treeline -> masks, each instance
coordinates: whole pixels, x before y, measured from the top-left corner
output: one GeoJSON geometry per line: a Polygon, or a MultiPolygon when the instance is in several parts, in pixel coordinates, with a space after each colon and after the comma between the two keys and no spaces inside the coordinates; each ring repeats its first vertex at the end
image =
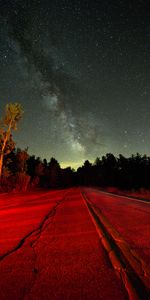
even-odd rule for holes
{"type": "Polygon", "coordinates": [[[133,189],[146,188],[146,189],[150,188],[150,157],[146,156],[147,155],[142,156],[138,153],[127,158],[120,154],[119,157],[115,157],[113,154],[109,153],[101,158],[96,158],[95,163],[90,163],[87,159],[81,167],[79,167],[76,171],[69,167],[62,169],[58,161],[54,158],[51,158],[49,162],[46,159],[42,160],[38,157],[32,156],[29,155],[27,149],[23,150],[19,149],[14,149],[9,155],[5,155],[0,187],[1,191],[23,191],[36,188],[63,188],[80,185],[89,186],[95,186],[103,188],[110,187],[114,187],[128,190],[133,189]]]}
{"type": "Polygon", "coordinates": [[[22,118],[23,114],[23,107],[18,103],[8,103],[5,108],[5,112],[0,122],[0,191],[17,191],[31,189],[38,187],[47,188],[63,188],[78,185],[93,186],[102,187],[100,188],[113,187],[129,190],[129,189],[150,188],[150,157],[137,154],[127,158],[120,154],[119,157],[115,157],[113,154],[109,153],[101,158],[97,158],[93,164],[86,160],[82,166],[76,172],[70,167],[63,169],[60,167],[59,163],[55,158],[51,158],[49,162],[46,159],[42,160],[38,157],[28,155],[28,149],[23,150],[15,148],[15,143],[12,137],[12,131],[16,130],[18,124],[22,118]]]}
{"type": "Polygon", "coordinates": [[[141,156],[138,152],[136,155],[132,155],[131,157],[127,158],[120,154],[119,157],[115,157],[113,154],[109,153],[101,158],[96,158],[96,159],[93,165],[87,160],[82,167],[77,170],[77,181],[82,185],[91,185],[105,188],[106,187],[116,187],[120,189],[124,189],[129,190],[131,189],[150,188],[150,157],[145,155],[141,156]]]}
{"type": "Polygon", "coordinates": [[[71,186],[74,184],[74,176],[75,172],[70,167],[63,169],[61,169],[60,165],[56,159],[52,157],[49,162],[45,159],[41,161],[40,157],[35,157],[35,155],[30,156],[28,153],[28,149],[22,150],[18,148],[14,150],[6,156],[5,155],[4,160],[2,174],[0,184],[0,191],[24,191],[32,189],[39,187],[40,188],[63,188],[71,186]]]}

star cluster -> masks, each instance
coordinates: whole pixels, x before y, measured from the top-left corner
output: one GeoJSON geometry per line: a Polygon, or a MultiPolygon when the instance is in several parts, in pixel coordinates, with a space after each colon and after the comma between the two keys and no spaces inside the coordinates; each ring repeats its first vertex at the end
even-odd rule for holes
{"type": "Polygon", "coordinates": [[[150,144],[150,120],[149,116],[150,102],[150,48],[149,0],[117,1],[61,0],[43,1],[1,0],[0,6],[0,110],[8,102],[19,102],[23,105],[25,113],[20,131],[15,135],[17,146],[24,148],[29,145],[29,152],[44,158],[56,157],[63,164],[76,164],[88,159],[92,160],[101,155],[110,152],[116,155],[121,153],[127,156],[137,152],[149,154],[150,144]]]}

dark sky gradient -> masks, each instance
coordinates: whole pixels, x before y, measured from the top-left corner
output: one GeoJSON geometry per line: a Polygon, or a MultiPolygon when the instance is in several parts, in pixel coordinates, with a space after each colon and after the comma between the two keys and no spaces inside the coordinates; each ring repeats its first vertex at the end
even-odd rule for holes
{"type": "Polygon", "coordinates": [[[29,145],[29,153],[48,159],[53,156],[61,163],[74,166],[79,164],[86,159],[93,160],[97,157],[109,152],[117,155],[121,153],[126,156],[138,152],[150,155],[150,0],[127,1],[122,0],[92,1],[70,0],[24,1],[20,0],[8,1],[0,1],[0,112],[8,102],[20,102],[24,108],[24,117],[19,130],[14,136],[18,147],[24,148],[29,145]]]}

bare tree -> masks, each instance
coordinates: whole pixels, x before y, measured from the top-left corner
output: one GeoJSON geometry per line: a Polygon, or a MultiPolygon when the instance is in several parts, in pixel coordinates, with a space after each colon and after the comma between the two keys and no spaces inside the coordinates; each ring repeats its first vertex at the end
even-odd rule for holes
{"type": "Polygon", "coordinates": [[[22,106],[18,103],[10,103],[6,105],[5,110],[5,114],[2,119],[0,123],[0,180],[2,176],[3,161],[4,157],[4,156],[8,154],[14,149],[15,145],[15,143],[12,138],[12,130],[17,130],[17,125],[21,118],[22,118],[23,112],[22,106]]]}

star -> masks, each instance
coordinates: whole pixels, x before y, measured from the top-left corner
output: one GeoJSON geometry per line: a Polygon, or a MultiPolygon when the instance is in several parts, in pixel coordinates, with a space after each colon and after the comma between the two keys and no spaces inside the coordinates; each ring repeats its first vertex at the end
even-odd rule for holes
{"type": "Polygon", "coordinates": [[[75,163],[84,159],[92,159],[108,153],[128,155],[132,153],[144,153],[150,149],[150,93],[149,86],[150,78],[149,71],[150,53],[148,45],[148,35],[149,31],[147,1],[138,1],[132,4],[132,12],[126,1],[120,1],[116,7],[110,0],[109,7],[107,1],[40,1],[14,1],[12,5],[8,5],[8,1],[0,8],[0,54],[1,63],[0,74],[1,85],[0,92],[0,110],[7,101],[21,102],[25,112],[21,130],[16,133],[16,145],[24,148],[28,145],[31,152],[43,158],[48,158],[56,153],[57,159],[64,162],[68,161],[68,156],[75,163]]]}

